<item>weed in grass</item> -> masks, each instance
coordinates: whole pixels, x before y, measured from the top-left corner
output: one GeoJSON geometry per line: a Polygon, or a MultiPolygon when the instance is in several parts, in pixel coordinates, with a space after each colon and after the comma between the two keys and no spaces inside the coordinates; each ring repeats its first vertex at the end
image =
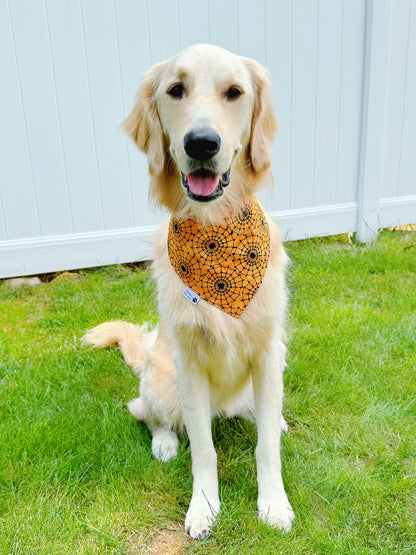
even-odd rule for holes
{"type": "Polygon", "coordinates": [[[222,511],[211,538],[204,542],[191,542],[183,532],[183,522],[192,489],[190,453],[186,436],[181,438],[178,457],[165,465],[152,458],[150,435],[145,425],[132,420],[124,405],[137,394],[138,380],[124,364],[117,351],[91,351],[80,346],[80,338],[86,329],[108,319],[121,319],[138,323],[157,321],[155,290],[148,270],[119,266],[98,269],[15,289],[6,281],[0,283],[0,552],[7,554],[129,554],[151,552],[176,537],[178,553],[341,554],[408,554],[416,552],[415,504],[416,500],[416,385],[416,232],[383,232],[377,242],[367,246],[354,244],[349,238],[300,242],[287,244],[293,262],[289,279],[292,299],[288,324],[289,344],[288,368],[285,374],[285,414],[290,430],[282,439],[283,478],[296,516],[292,532],[284,535],[259,522],[256,515],[255,425],[238,419],[213,422],[213,435],[218,454],[222,511]]]}

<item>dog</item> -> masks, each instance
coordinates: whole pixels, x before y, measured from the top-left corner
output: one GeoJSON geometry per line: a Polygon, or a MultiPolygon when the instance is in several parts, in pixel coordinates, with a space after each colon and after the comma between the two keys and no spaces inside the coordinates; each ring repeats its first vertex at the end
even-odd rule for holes
{"type": "Polygon", "coordinates": [[[147,156],[150,179],[150,197],[171,212],[171,219],[162,228],[156,241],[153,274],[156,282],[160,320],[158,328],[151,331],[123,322],[106,322],[87,332],[83,342],[96,347],[119,346],[127,363],[140,375],[140,397],[130,402],[127,407],[135,418],[146,421],[152,433],[152,452],[159,460],[168,461],[178,453],[177,431],[184,427],[189,437],[192,457],[193,491],[184,526],[192,538],[203,539],[208,536],[220,510],[216,456],[211,433],[211,418],[238,415],[257,421],[258,441],[256,449],[259,518],[278,529],[290,531],[294,515],[281,478],[280,437],[286,423],[282,417],[283,375],[286,353],[284,323],[287,301],[285,270],[288,261],[277,226],[255,200],[255,191],[272,182],[271,167],[272,142],[277,126],[270,96],[271,85],[266,70],[256,61],[236,55],[214,45],[193,45],[168,60],[153,66],[144,76],[134,107],[124,123],[125,130],[147,156]]]}

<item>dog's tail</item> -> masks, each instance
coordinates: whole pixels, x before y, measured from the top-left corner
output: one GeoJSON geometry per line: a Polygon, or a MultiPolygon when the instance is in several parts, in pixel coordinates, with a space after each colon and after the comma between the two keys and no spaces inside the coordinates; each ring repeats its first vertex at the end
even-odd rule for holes
{"type": "Polygon", "coordinates": [[[154,343],[157,331],[146,332],[146,324],[143,328],[121,321],[115,321],[111,322],[105,322],[90,330],[83,336],[82,341],[83,345],[90,345],[97,348],[114,347],[118,347],[122,353],[126,363],[133,368],[134,372],[138,374],[142,370],[144,363],[146,350],[154,343]]]}

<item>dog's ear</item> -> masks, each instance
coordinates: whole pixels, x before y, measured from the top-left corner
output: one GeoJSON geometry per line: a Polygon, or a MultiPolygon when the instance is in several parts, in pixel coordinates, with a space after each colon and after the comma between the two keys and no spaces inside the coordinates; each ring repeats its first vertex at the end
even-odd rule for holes
{"type": "Polygon", "coordinates": [[[162,129],[154,97],[158,83],[163,64],[158,64],[145,73],[144,77],[138,92],[135,105],[133,109],[122,125],[127,132],[141,150],[147,155],[150,171],[158,174],[162,172],[165,164],[165,147],[162,129]]]}
{"type": "Polygon", "coordinates": [[[277,130],[277,123],[270,95],[271,84],[266,71],[262,66],[253,60],[246,58],[244,61],[250,72],[256,96],[255,101],[252,120],[250,141],[247,153],[248,163],[254,172],[261,172],[267,169],[271,164],[272,146],[274,135],[277,130]]]}

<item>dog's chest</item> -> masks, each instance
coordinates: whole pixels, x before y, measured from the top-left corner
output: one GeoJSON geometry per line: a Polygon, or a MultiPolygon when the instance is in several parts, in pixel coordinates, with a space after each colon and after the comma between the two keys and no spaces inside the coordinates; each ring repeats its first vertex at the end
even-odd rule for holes
{"type": "Polygon", "coordinates": [[[172,217],[169,225],[168,238],[168,254],[171,265],[183,283],[195,293],[210,304],[238,319],[255,295],[263,281],[270,255],[270,232],[264,213],[256,200],[251,200],[240,211],[221,225],[211,225],[201,226],[194,219],[183,220],[172,217]]]}

